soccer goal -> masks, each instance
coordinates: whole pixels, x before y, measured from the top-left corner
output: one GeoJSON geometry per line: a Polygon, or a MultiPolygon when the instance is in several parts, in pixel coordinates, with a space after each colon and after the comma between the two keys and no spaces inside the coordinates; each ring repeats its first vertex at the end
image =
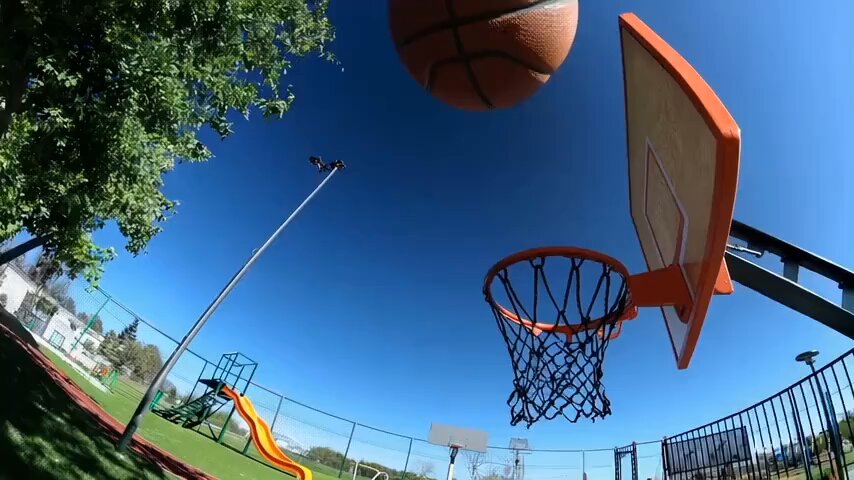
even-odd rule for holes
{"type": "Polygon", "coordinates": [[[357,480],[357,477],[366,478],[372,480],[389,480],[389,475],[385,472],[379,470],[371,466],[365,465],[360,462],[356,462],[353,471],[353,475],[352,480],[357,480]]]}

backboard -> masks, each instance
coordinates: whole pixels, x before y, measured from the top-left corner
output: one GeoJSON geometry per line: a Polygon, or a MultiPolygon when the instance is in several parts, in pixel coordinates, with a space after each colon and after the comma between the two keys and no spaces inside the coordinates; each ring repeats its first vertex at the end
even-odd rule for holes
{"type": "Polygon", "coordinates": [[[481,452],[486,453],[488,444],[488,432],[457,427],[436,423],[432,423],[428,438],[428,442],[436,445],[445,446],[456,446],[466,450],[481,452]]]}
{"type": "Polygon", "coordinates": [[[736,122],[713,90],[686,60],[634,14],[623,14],[619,19],[622,46],[631,214],[649,270],[658,270],[675,264],[679,266],[690,297],[690,304],[661,307],[679,369],[687,368],[697,343],[713,293],[732,293],[732,285],[723,260],[733,215],[737,187],[740,153],[740,131],[736,122]]]}
{"type": "Polygon", "coordinates": [[[530,450],[529,441],[525,438],[514,438],[516,437],[510,439],[509,445],[509,449],[514,450],[530,450]]]}

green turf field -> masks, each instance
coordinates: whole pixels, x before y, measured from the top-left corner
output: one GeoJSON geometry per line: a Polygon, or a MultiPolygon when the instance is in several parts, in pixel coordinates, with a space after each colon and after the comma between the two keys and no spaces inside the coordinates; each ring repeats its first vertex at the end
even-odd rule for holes
{"type": "MultiPolygon", "coordinates": [[[[226,446],[216,444],[213,440],[192,430],[188,430],[167,421],[151,413],[146,418],[139,434],[184,461],[206,472],[223,479],[240,478],[251,478],[260,480],[273,479],[292,479],[293,477],[265,464],[251,445],[248,453],[254,458],[250,458],[226,446]]],[[[122,423],[127,423],[141,397],[137,386],[120,379],[111,393],[105,393],[95,387],[61,358],[48,351],[43,352],[79,386],[108,412],[122,423]]],[[[308,461],[305,466],[312,468],[315,480],[337,480],[337,472],[324,465],[316,465],[308,461]]],[[[239,450],[243,448],[245,440],[235,435],[227,435],[224,442],[239,450]]],[[[207,431],[206,427],[202,427],[202,432],[207,431]]]]}
{"type": "Polygon", "coordinates": [[[175,478],[132,453],[119,456],[108,439],[85,411],[69,400],[67,396],[41,368],[34,365],[27,354],[17,346],[0,337],[0,373],[3,397],[0,404],[0,479],[107,479],[166,479],[175,478]]]}

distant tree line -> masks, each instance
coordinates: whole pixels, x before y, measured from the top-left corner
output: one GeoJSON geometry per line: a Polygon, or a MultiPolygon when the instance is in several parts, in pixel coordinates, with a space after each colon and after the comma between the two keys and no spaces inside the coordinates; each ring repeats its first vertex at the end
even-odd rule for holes
{"type": "Polygon", "coordinates": [[[124,373],[134,380],[146,383],[151,381],[163,365],[161,353],[156,345],[140,342],[137,338],[137,332],[139,325],[139,320],[135,319],[117,334],[114,330],[108,331],[98,349],[98,353],[107,359],[116,370],[124,373]]]}

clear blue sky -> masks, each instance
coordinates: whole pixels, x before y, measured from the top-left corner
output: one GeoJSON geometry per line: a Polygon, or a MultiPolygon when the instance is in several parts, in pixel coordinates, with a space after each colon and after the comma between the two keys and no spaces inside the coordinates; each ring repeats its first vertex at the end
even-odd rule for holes
{"type": "MultiPolygon", "coordinates": [[[[335,178],[254,269],[203,330],[193,348],[213,358],[236,349],[261,361],[257,379],[298,400],[380,428],[423,437],[433,421],[489,430],[494,444],[503,445],[511,435],[527,436],[537,448],[607,447],[676,433],[726,414],[778,390],[805,373],[792,357],[805,349],[821,349],[823,362],[851,347],[851,341],[742,287],[733,296],[715,299],[691,369],[677,372],[659,311],[644,311],[609,348],[605,381],[615,414],[597,423],[542,422],[529,431],[510,427],[507,400],[512,374],[504,345],[480,292],[483,275],[492,262],[513,251],[545,244],[585,245],[621,257],[634,272],[644,267],[628,212],[622,85],[617,15],[633,10],[684,55],[717,91],[743,129],[743,158],[736,218],[846,265],[854,266],[854,187],[854,61],[853,4],[831,0],[804,5],[766,0],[670,1],[582,2],[579,32],[570,58],[540,93],[515,109],[472,114],[447,107],[421,90],[398,62],[387,28],[386,2],[334,2],[330,13],[339,31],[334,48],[345,71],[317,60],[300,62],[286,80],[295,85],[297,103],[283,121],[237,121],[235,134],[224,142],[209,138],[216,158],[207,164],[179,166],[167,179],[169,196],[181,200],[179,213],[139,259],[125,253],[108,267],[102,286],[175,336],[181,336],[247,256],[322,178],[305,163],[311,153],[345,160],[350,168],[335,178]]],[[[816,283],[819,292],[838,299],[836,286],[816,283]]],[[[119,241],[113,232],[104,232],[101,241],[119,241]]]]}

